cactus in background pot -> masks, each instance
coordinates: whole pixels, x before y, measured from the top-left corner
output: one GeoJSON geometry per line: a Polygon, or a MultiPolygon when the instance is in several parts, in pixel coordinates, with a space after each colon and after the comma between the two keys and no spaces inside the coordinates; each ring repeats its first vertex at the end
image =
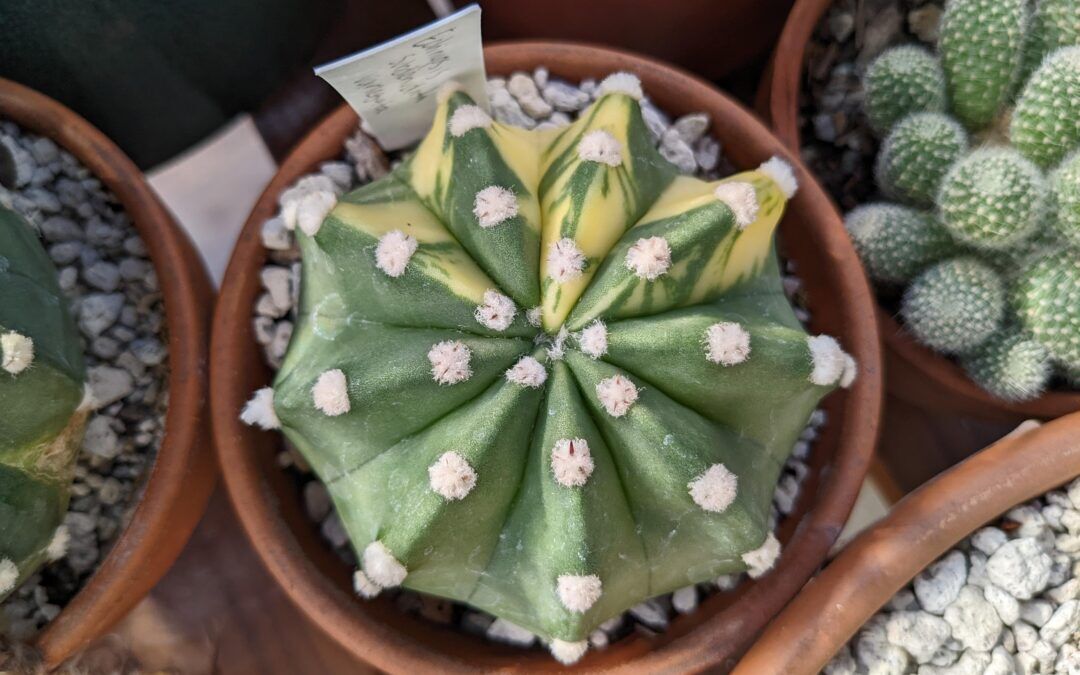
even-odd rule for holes
{"type": "Polygon", "coordinates": [[[280,427],[327,485],[360,561],[354,585],[365,598],[399,585],[471,604],[540,634],[564,663],[583,655],[586,636],[602,622],[649,597],[732,572],[766,573],[780,552],[769,528],[769,505],[781,467],[821,397],[855,378],[855,364],[832,337],[806,335],[784,295],[771,237],[796,186],[790,167],[775,157],[756,169],[713,183],[682,176],[655,151],[639,108],[640,83],[622,72],[603,81],[599,98],[571,126],[532,132],[495,122],[462,92],[445,91],[431,130],[412,156],[388,177],[344,195],[318,227],[297,233],[304,261],[298,326],[273,387],[258,391],[241,416],[264,427],[280,427]]]}
{"type": "Polygon", "coordinates": [[[60,526],[67,508],[69,489],[89,407],[85,393],[85,377],[80,338],[57,282],[56,272],[31,226],[20,216],[0,206],[0,411],[0,531],[0,599],[35,571],[41,563],[64,553],[65,535],[60,526]]]}
{"type": "Polygon", "coordinates": [[[1080,3],[1076,0],[1041,0],[1033,11],[1026,0],[948,0],[942,20],[937,57],[920,47],[902,46],[885,51],[868,69],[864,80],[866,114],[870,125],[884,137],[875,169],[879,188],[900,204],[876,203],[857,208],[847,216],[847,227],[871,277],[884,285],[911,283],[904,294],[900,314],[917,340],[939,351],[957,356],[974,380],[995,396],[1017,402],[1041,395],[1055,371],[1069,385],[1080,368],[1080,315],[1074,316],[1078,298],[1075,260],[1080,259],[1080,45],[1080,3]],[[959,252],[963,258],[939,262],[959,252]]]}

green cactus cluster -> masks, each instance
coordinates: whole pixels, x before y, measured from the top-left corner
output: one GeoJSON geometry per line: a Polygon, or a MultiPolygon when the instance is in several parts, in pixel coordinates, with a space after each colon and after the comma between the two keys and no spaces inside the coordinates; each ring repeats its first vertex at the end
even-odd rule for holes
{"type": "Polygon", "coordinates": [[[85,373],[79,335],[58,284],[57,273],[31,225],[16,213],[0,206],[0,411],[0,533],[0,600],[34,572],[43,562],[63,555],[66,538],[60,528],[67,506],[75,462],[90,407],[85,392],[85,373]]]}
{"type": "Polygon", "coordinates": [[[303,259],[299,318],[284,362],[271,387],[259,391],[241,414],[250,423],[283,430],[327,486],[357,555],[356,591],[366,598],[397,585],[467,603],[540,634],[561,661],[581,657],[592,629],[645,599],[727,573],[765,574],[781,550],[769,527],[769,508],[780,469],[821,397],[856,378],[856,365],[831,336],[807,336],[785,296],[771,239],[796,185],[790,166],[775,158],[752,170],[713,183],[683,176],[657,152],[643,121],[636,78],[621,73],[603,82],[601,96],[568,127],[529,131],[496,122],[460,90],[444,96],[427,137],[392,174],[341,197],[319,226],[296,232],[303,259]]]}
{"type": "Polygon", "coordinates": [[[889,48],[868,67],[864,78],[865,110],[870,126],[883,137],[875,169],[879,189],[890,201],[859,206],[846,217],[847,228],[870,276],[884,287],[905,286],[899,313],[911,333],[925,345],[957,358],[975,382],[999,398],[1020,402],[1040,395],[1057,375],[1062,384],[1074,387],[1080,367],[1080,279],[1076,261],[1080,259],[1080,0],[947,0],[935,52],[914,45],[889,48]]]}

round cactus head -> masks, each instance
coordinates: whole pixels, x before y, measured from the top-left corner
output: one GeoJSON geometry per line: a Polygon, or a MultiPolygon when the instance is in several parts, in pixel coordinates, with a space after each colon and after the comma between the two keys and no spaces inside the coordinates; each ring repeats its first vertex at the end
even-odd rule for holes
{"type": "Polygon", "coordinates": [[[999,328],[1005,313],[1006,295],[1004,284],[998,274],[991,268],[973,257],[958,257],[940,263],[926,270],[909,286],[903,298],[901,311],[905,324],[920,342],[940,352],[963,354],[976,349],[999,328]]]}
{"type": "Polygon", "coordinates": [[[1019,331],[1011,330],[996,333],[986,340],[982,345],[963,360],[963,366],[973,380],[990,393],[1003,400],[1019,402],[1032,399],[1043,393],[1052,374],[1053,369],[1046,347],[1019,331]]]}
{"type": "Polygon", "coordinates": [[[1026,0],[949,0],[942,18],[938,45],[952,109],[959,119],[971,129],[980,129],[990,124],[1008,98],[1019,74],[1029,16],[1026,0]]]}
{"type": "Polygon", "coordinates": [[[768,530],[770,500],[780,468],[821,396],[854,377],[854,363],[830,337],[805,335],[784,296],[770,239],[796,183],[790,168],[780,160],[715,183],[681,176],[657,153],[641,116],[635,77],[610,79],[595,103],[574,124],[555,131],[526,131],[494,122],[461,91],[442,101],[429,134],[394,174],[345,195],[314,232],[298,232],[304,262],[298,326],[272,390],[259,393],[250,406],[274,406],[247,418],[283,429],[326,483],[358,556],[357,590],[366,597],[398,585],[469,603],[536,632],[567,656],[600,623],[648,597],[731,572],[763,573],[777,557],[768,530]]]}
{"type": "Polygon", "coordinates": [[[975,150],[959,161],[949,170],[942,182],[939,197],[941,221],[954,238],[975,248],[994,251],[1009,248],[1031,236],[1042,224],[1046,211],[1047,182],[1037,167],[1013,149],[1004,147],[990,147],[975,150]]]}
{"type": "Polygon", "coordinates": [[[79,336],[57,282],[56,272],[30,224],[13,212],[0,207],[0,411],[0,529],[0,599],[34,571],[42,562],[64,552],[53,543],[68,503],[69,488],[88,410],[84,400],[84,367],[79,336]]]}
{"type": "Polygon", "coordinates": [[[1012,142],[1023,154],[1041,167],[1050,167],[1061,161],[1068,152],[1080,147],[1080,46],[1062,47],[1049,55],[1029,79],[1018,100],[1011,119],[1010,134],[1012,142]]]}
{"type": "Polygon", "coordinates": [[[1080,149],[1065,158],[1059,167],[1049,177],[1049,219],[1058,234],[1066,241],[1075,247],[1080,248],[1080,149]]]}
{"type": "Polygon", "coordinates": [[[1023,58],[1024,64],[1020,81],[1026,81],[1031,74],[1048,54],[1061,47],[1080,44],[1080,0],[1039,0],[1031,20],[1025,45],[1023,58]]]}
{"type": "Polygon", "coordinates": [[[954,253],[956,248],[948,234],[931,214],[906,207],[887,203],[874,203],[857,207],[845,217],[845,226],[868,273],[874,280],[889,284],[906,283],[925,267],[954,253]]]}
{"type": "Polygon", "coordinates": [[[1025,328],[1041,343],[1045,346],[1054,360],[1065,368],[1075,370],[1080,369],[1080,260],[1075,251],[1060,250],[1035,262],[1027,274],[1018,279],[1015,295],[1015,302],[1019,316],[1025,328]]]}
{"type": "Polygon", "coordinates": [[[909,114],[922,111],[943,112],[947,103],[945,77],[937,59],[926,49],[915,46],[898,46],[885,51],[869,66],[863,81],[865,92],[865,109],[871,125],[879,134],[885,134],[897,122],[909,114]]]}
{"type": "Polygon", "coordinates": [[[877,158],[876,177],[879,186],[891,196],[903,202],[928,208],[935,203],[941,181],[952,164],[967,151],[968,144],[967,135],[963,127],[947,114],[926,112],[912,114],[895,125],[884,141],[877,158]]]}

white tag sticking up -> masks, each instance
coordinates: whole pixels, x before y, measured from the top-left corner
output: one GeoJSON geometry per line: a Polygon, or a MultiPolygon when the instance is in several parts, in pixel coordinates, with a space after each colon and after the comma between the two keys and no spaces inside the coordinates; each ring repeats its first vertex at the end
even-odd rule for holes
{"type": "Polygon", "coordinates": [[[482,47],[479,6],[473,4],[451,15],[387,42],[316,68],[315,73],[333,86],[364,120],[366,127],[384,148],[390,150],[406,147],[422,138],[429,128],[437,106],[436,95],[443,84],[453,79],[485,110],[490,109],[485,88],[486,78],[482,47]]]}

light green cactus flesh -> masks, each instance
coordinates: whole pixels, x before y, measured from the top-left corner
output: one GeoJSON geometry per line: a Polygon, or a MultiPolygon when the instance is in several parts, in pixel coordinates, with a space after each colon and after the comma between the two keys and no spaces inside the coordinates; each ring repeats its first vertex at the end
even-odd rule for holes
{"type": "Polygon", "coordinates": [[[1049,176],[1049,219],[1055,230],[1062,238],[1080,250],[1080,149],[1065,158],[1056,170],[1049,176]]]}
{"type": "Polygon", "coordinates": [[[1024,48],[1024,63],[1020,82],[1026,81],[1047,55],[1061,47],[1080,44],[1080,0],[1039,0],[1033,14],[1024,48]]]}
{"type": "Polygon", "coordinates": [[[1019,331],[1009,330],[994,334],[980,347],[963,361],[963,366],[973,380],[990,393],[1004,400],[1020,402],[1032,399],[1043,393],[1052,374],[1052,365],[1046,347],[1019,331]]]}
{"type": "Polygon", "coordinates": [[[58,550],[50,545],[66,511],[74,465],[88,411],[83,405],[85,373],[79,337],[56,279],[56,271],[29,224],[14,212],[0,207],[0,411],[0,529],[0,599],[36,570],[39,565],[58,550]]]}
{"type": "Polygon", "coordinates": [[[1010,130],[1011,141],[1023,154],[1041,167],[1051,167],[1063,159],[1067,153],[1080,147],[1080,46],[1063,47],[1049,55],[1031,77],[1021,93],[1012,116],[1010,130]]]}
{"type": "Polygon", "coordinates": [[[947,101],[945,77],[938,59],[925,49],[915,46],[906,45],[889,49],[881,54],[868,68],[863,83],[865,94],[865,107],[870,124],[880,134],[886,134],[895,123],[913,112],[945,112],[947,101]]]}
{"type": "Polygon", "coordinates": [[[868,273],[874,280],[888,284],[901,284],[909,281],[926,266],[954,254],[957,249],[950,236],[931,214],[907,207],[888,203],[874,203],[857,207],[845,217],[845,226],[868,273]]]}
{"type": "Polygon", "coordinates": [[[1080,257],[1073,250],[1060,250],[1034,263],[1027,274],[1018,279],[1014,302],[1023,325],[1049,351],[1051,358],[1063,368],[1075,371],[1080,369],[1080,276],[1080,257]]]}
{"type": "Polygon", "coordinates": [[[972,130],[980,129],[990,124],[1008,98],[1019,75],[1029,14],[1026,0],[949,0],[942,18],[938,46],[942,67],[945,73],[952,110],[961,121],[972,130]]]}
{"type": "Polygon", "coordinates": [[[927,208],[935,203],[941,181],[952,164],[967,151],[968,144],[967,135],[962,126],[948,115],[940,113],[914,113],[896,124],[883,143],[877,159],[876,178],[879,185],[891,196],[902,202],[927,208]]]}
{"type": "Polygon", "coordinates": [[[1006,290],[1001,278],[992,268],[973,257],[965,256],[947,260],[926,270],[908,287],[902,300],[901,312],[907,327],[919,341],[940,352],[964,354],[976,349],[1000,327],[1006,308],[1006,290]]]}
{"type": "Polygon", "coordinates": [[[299,320],[262,423],[279,424],[327,486],[361,562],[355,585],[365,597],[397,585],[469,603],[553,640],[581,641],[600,623],[644,599],[725,573],[765,570],[775,543],[768,531],[770,501],[781,466],[820,398],[854,376],[854,363],[830,337],[807,337],[783,294],[771,238],[795,184],[789,168],[778,160],[717,183],[683,177],[655,151],[635,97],[610,90],[568,127],[529,132],[494,122],[463,93],[449,94],[415,154],[390,176],[345,195],[314,234],[297,232],[304,263],[299,320]]]}

